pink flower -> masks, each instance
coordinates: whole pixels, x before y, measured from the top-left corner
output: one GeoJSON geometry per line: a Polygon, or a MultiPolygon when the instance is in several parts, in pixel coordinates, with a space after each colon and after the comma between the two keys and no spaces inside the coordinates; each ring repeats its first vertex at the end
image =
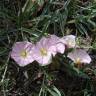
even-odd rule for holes
{"type": "Polygon", "coordinates": [[[23,42],[16,42],[13,47],[12,50],[11,54],[11,58],[15,60],[13,61],[16,61],[19,66],[26,66],[28,64],[33,62],[34,60],[33,55],[32,57],[33,53],[34,45],[32,43],[25,41],[23,42]]]}
{"type": "Polygon", "coordinates": [[[75,49],[75,50],[69,53],[68,52],[68,57],[73,61],[75,61],[73,62],[77,64],[84,63],[90,63],[91,62],[91,58],[90,57],[86,51],[82,49],[75,49]]]}
{"type": "Polygon", "coordinates": [[[55,35],[50,35],[48,38],[49,49],[53,55],[54,56],[58,53],[59,53],[63,54],[65,50],[65,46],[60,40],[60,38],[55,35]]]}
{"type": "Polygon", "coordinates": [[[49,46],[47,42],[49,42],[46,40],[48,39],[44,37],[38,42],[37,43],[35,47],[34,54],[35,55],[33,55],[35,60],[42,66],[44,66],[50,64],[52,60],[52,54],[49,50],[49,46]]]}
{"type": "Polygon", "coordinates": [[[42,66],[44,66],[50,64],[52,60],[52,55],[55,56],[57,52],[58,53],[59,52],[60,53],[64,53],[65,47],[65,45],[61,42],[59,41],[59,37],[58,37],[54,35],[50,35],[48,38],[44,37],[38,42],[37,43],[35,49],[34,53],[35,51],[34,56],[35,60],[42,66]]]}
{"type": "Polygon", "coordinates": [[[75,42],[76,37],[73,35],[69,35],[65,36],[61,38],[61,42],[65,44],[68,48],[74,48],[76,44],[76,40],[75,42]]]}

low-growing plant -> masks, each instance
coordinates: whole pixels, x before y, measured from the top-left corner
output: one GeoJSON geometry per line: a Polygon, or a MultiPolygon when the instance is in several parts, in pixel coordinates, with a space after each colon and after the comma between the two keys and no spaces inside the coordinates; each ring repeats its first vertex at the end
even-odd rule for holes
{"type": "Polygon", "coordinates": [[[96,19],[95,21],[96,15],[96,0],[0,0],[0,96],[96,96],[96,39],[96,19]]]}

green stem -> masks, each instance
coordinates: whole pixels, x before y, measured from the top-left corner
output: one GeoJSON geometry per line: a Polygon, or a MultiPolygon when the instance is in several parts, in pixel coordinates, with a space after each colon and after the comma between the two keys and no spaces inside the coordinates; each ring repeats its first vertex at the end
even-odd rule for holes
{"type": "Polygon", "coordinates": [[[2,77],[1,82],[4,82],[5,76],[8,68],[8,64],[10,57],[9,55],[5,64],[6,66],[2,77]]]}

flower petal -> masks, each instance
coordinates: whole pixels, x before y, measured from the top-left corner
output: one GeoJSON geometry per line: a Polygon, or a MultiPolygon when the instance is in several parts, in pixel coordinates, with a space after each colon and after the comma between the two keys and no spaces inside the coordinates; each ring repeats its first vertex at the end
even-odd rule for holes
{"type": "Polygon", "coordinates": [[[74,48],[76,44],[76,40],[75,42],[76,36],[72,35],[66,35],[68,36],[64,36],[63,39],[62,37],[60,41],[66,45],[67,45],[68,48],[74,48]]]}
{"type": "Polygon", "coordinates": [[[75,49],[75,50],[67,54],[69,55],[66,57],[68,57],[76,63],[76,61],[79,57],[80,60],[80,63],[90,63],[91,62],[91,58],[90,57],[86,51],[82,49],[75,49]]]}
{"type": "Polygon", "coordinates": [[[16,42],[12,48],[11,57],[13,60],[14,58],[15,63],[16,61],[19,66],[23,66],[28,65],[28,64],[33,62],[34,61],[33,54],[34,44],[33,44],[29,42],[26,41],[22,42],[16,42]],[[26,55],[27,53],[26,57],[22,57],[21,53],[22,51],[26,51],[26,55]]]}

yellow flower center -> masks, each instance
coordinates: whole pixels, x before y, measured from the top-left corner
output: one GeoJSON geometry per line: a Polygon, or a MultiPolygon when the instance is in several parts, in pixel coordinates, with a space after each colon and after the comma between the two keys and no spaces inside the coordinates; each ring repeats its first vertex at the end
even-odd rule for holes
{"type": "Polygon", "coordinates": [[[70,40],[67,41],[69,46],[71,46],[75,44],[75,42],[70,40]]]}
{"type": "Polygon", "coordinates": [[[26,58],[27,57],[27,53],[26,50],[22,50],[20,54],[21,57],[26,58]]]}
{"type": "Polygon", "coordinates": [[[78,57],[75,61],[76,64],[80,64],[81,63],[81,59],[79,58],[78,57]]]}
{"type": "Polygon", "coordinates": [[[42,56],[46,56],[47,54],[47,50],[45,48],[41,48],[40,51],[40,52],[42,56]]]}
{"type": "Polygon", "coordinates": [[[68,41],[68,45],[71,46],[72,44],[72,42],[70,41],[68,41]]]}

